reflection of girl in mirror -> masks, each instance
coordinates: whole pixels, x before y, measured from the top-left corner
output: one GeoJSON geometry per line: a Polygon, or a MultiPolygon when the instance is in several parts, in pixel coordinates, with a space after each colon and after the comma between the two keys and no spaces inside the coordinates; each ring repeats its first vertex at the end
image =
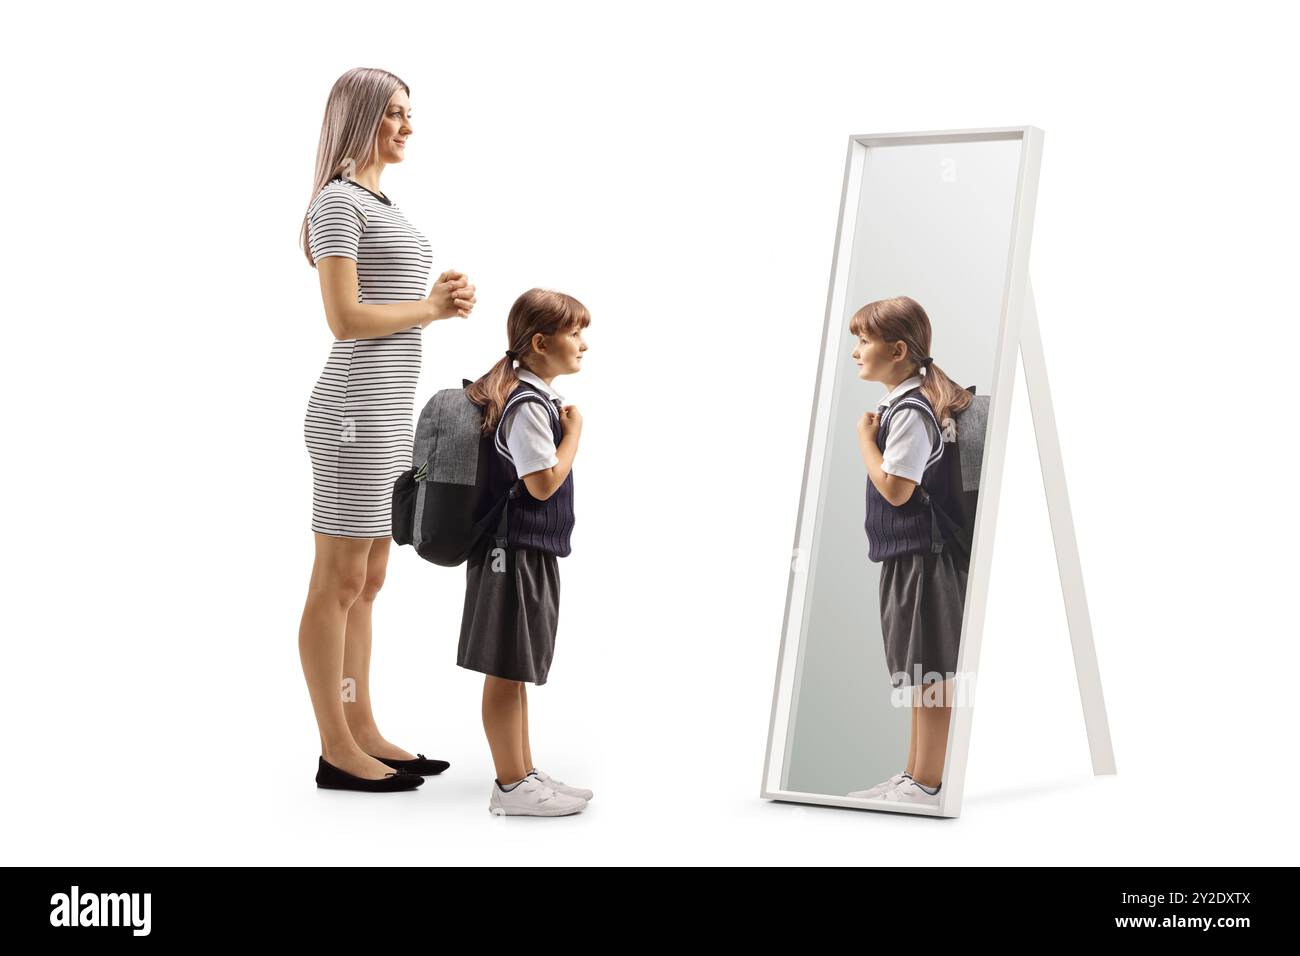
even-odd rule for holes
{"type": "Polygon", "coordinates": [[[857,423],[859,445],[867,469],[865,526],[869,542],[869,559],[880,563],[880,610],[886,660],[894,688],[912,686],[912,722],[906,768],[888,780],[850,796],[938,806],[945,757],[970,553],[957,537],[945,541],[932,514],[932,505],[957,513],[941,462],[945,442],[957,438],[953,417],[971,404],[971,393],[953,383],[933,361],[930,320],[920,305],[906,295],[867,303],[853,315],[849,331],[858,339],[852,354],[863,380],[880,382],[889,390],[874,412],[866,412],[857,423]]]}

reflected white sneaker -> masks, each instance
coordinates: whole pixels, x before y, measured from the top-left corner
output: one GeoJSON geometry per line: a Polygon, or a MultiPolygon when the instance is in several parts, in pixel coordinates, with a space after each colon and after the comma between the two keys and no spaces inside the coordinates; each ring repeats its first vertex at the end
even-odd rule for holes
{"type": "Polygon", "coordinates": [[[489,805],[490,813],[497,816],[514,815],[555,816],[567,815],[579,812],[586,807],[586,800],[557,792],[530,774],[508,790],[503,790],[495,780],[489,805]]]}
{"type": "Polygon", "coordinates": [[[595,794],[589,789],[573,787],[548,775],[537,767],[529,773],[546,786],[552,788],[558,793],[580,798],[584,800],[591,800],[595,794]]]}
{"type": "Polygon", "coordinates": [[[903,781],[912,779],[910,774],[905,770],[883,782],[865,790],[851,792],[846,795],[851,798],[869,799],[881,797],[886,793],[900,785],[903,781]]]}
{"type": "Polygon", "coordinates": [[[940,791],[936,789],[932,794],[912,779],[908,779],[883,795],[882,799],[886,801],[907,803],[938,807],[940,799],[940,791]]]}

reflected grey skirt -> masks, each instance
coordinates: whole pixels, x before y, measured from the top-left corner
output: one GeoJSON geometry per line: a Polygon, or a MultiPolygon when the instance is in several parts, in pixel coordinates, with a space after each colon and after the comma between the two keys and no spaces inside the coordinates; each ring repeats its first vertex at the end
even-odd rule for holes
{"type": "Polygon", "coordinates": [[[467,561],[467,583],[457,660],[459,666],[504,679],[542,684],[546,682],[555,647],[560,589],[557,556],[529,548],[496,548],[490,538],[467,561]]]}
{"type": "Polygon", "coordinates": [[[938,555],[930,552],[901,555],[881,561],[880,582],[880,603],[885,655],[893,688],[912,686],[950,678],[956,674],[970,553],[951,540],[938,555]]]}

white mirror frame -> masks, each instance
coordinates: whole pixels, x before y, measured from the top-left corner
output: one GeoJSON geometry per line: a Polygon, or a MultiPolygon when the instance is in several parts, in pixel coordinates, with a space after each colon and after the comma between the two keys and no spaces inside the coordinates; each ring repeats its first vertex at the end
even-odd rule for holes
{"type": "Polygon", "coordinates": [[[959,817],[974,704],[959,684],[977,671],[1016,364],[1028,290],[1028,263],[1042,147],[1043,131],[1031,126],[850,136],[805,464],[792,556],[761,792],[763,799],[947,817],[959,817]],[[814,562],[820,487],[831,418],[838,352],[827,345],[840,340],[846,318],[846,300],[862,173],[868,150],[901,145],[935,144],[1017,139],[1022,143],[994,369],[958,661],[959,687],[952,714],[939,807],[860,800],[847,797],[787,790],[785,784],[791,724],[802,667],[802,631],[805,617],[810,560],[814,562]]]}

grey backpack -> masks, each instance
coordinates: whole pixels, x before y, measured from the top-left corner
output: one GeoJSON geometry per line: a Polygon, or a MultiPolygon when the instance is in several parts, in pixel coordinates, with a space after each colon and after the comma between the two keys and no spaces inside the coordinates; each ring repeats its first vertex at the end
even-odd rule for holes
{"type": "Polygon", "coordinates": [[[955,541],[960,547],[958,553],[968,562],[973,545],[975,519],[978,503],[980,479],[989,408],[989,396],[976,395],[976,386],[966,387],[973,397],[970,404],[953,419],[954,431],[943,430],[942,439],[954,446],[946,450],[941,466],[947,469],[948,511],[932,509],[932,536],[955,541]]]}
{"type": "MultiPolygon", "coordinates": [[[[487,502],[491,461],[484,456],[496,454],[493,435],[482,436],[483,408],[470,400],[463,388],[438,390],[422,409],[415,430],[411,467],[395,481],[392,506],[392,538],[399,545],[411,544],[422,558],[444,567],[463,564],[490,529],[498,539],[505,539],[507,501],[518,493],[518,482],[498,501],[487,502]]],[[[463,380],[464,387],[473,383],[463,380]]]]}

